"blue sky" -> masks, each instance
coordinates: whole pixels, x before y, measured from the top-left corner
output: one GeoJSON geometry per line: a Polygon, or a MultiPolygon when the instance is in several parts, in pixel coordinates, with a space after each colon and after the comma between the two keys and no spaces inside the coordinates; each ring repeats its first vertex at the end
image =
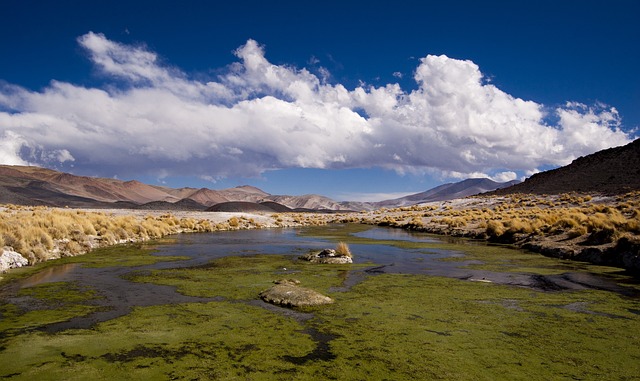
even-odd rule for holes
{"type": "Polygon", "coordinates": [[[358,1],[271,1],[210,2],[206,1],[2,1],[0,36],[0,163],[39,165],[83,175],[136,179],[152,184],[223,188],[249,183],[275,195],[316,193],[342,200],[382,199],[423,191],[440,184],[478,175],[505,181],[562,165],[581,155],[628,142],[637,136],[640,123],[640,30],[638,1],[414,1],[372,2],[365,7],[358,1]]]}

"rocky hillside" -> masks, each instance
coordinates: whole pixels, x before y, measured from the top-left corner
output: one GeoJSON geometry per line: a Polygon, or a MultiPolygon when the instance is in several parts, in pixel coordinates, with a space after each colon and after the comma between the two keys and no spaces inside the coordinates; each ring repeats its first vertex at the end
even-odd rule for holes
{"type": "Polygon", "coordinates": [[[496,191],[494,194],[509,194],[518,193],[541,194],[556,194],[574,192],[613,194],[621,194],[640,189],[640,138],[627,145],[608,149],[586,156],[578,158],[568,165],[563,167],[535,174],[522,183],[496,191]]]}

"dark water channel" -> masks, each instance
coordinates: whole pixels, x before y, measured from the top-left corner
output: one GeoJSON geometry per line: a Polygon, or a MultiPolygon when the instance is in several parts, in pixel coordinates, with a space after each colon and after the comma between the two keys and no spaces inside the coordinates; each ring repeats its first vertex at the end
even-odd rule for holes
{"type": "MultiPolygon", "coordinates": [[[[48,332],[55,332],[71,328],[89,328],[97,323],[128,314],[133,307],[208,301],[213,299],[191,297],[180,294],[172,287],[145,283],[137,283],[126,280],[129,273],[160,269],[200,266],[220,257],[265,254],[290,255],[294,258],[310,250],[334,247],[335,243],[320,237],[300,234],[301,229],[264,229],[177,235],[175,242],[168,244],[158,244],[156,256],[182,256],[190,259],[180,261],[160,262],[152,265],[132,267],[87,268],[77,264],[69,264],[50,268],[19,282],[18,287],[28,287],[48,282],[71,282],[97,290],[102,298],[96,303],[103,308],[99,312],[42,328],[48,332]]],[[[344,291],[366,277],[381,273],[402,273],[452,277],[472,281],[506,284],[541,290],[557,290],[590,288],[628,294],[633,290],[619,286],[605,276],[577,270],[550,276],[468,269],[467,265],[478,262],[464,261],[464,252],[446,249],[446,239],[424,234],[406,232],[398,229],[373,227],[352,235],[357,238],[366,239],[366,243],[349,244],[354,256],[354,262],[371,266],[349,272],[342,287],[333,291],[344,291]],[[411,242],[435,244],[439,247],[406,248],[388,242],[411,242]],[[461,257],[456,261],[441,261],[451,257],[461,257]]],[[[21,300],[13,295],[3,295],[11,303],[20,304],[21,300]]],[[[341,229],[341,226],[332,225],[325,229],[341,229]]],[[[288,270],[282,269],[283,277],[287,275],[288,270]]]]}

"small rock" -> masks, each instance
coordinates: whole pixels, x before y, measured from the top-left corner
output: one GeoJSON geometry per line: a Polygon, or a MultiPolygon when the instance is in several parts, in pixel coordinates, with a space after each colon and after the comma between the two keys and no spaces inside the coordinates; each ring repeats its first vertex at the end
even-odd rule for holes
{"type": "Polygon", "coordinates": [[[336,250],[332,249],[325,249],[316,254],[318,255],[317,256],[321,258],[330,257],[335,257],[336,255],[336,250]]]}

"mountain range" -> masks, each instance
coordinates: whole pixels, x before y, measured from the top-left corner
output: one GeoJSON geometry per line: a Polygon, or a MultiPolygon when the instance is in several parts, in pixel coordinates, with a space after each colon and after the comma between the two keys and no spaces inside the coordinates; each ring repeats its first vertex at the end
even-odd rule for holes
{"type": "Polygon", "coordinates": [[[494,190],[512,183],[497,183],[487,179],[469,179],[456,183],[445,184],[424,192],[396,199],[377,202],[339,202],[320,195],[291,196],[287,195],[272,195],[258,188],[246,185],[228,189],[216,190],[205,188],[174,188],[145,184],[134,180],[130,181],[82,176],[70,174],[33,166],[16,166],[0,165],[0,203],[28,205],[65,206],[79,208],[120,208],[143,209],[236,211],[249,209],[257,211],[326,211],[369,210],[385,207],[397,207],[432,201],[439,201],[462,197],[494,190]]]}
{"type": "Polygon", "coordinates": [[[400,198],[375,202],[339,202],[320,195],[291,196],[287,195],[272,195],[258,188],[246,185],[228,189],[216,190],[205,188],[173,188],[146,184],[139,182],[81,176],[33,166],[18,166],[0,165],[0,203],[28,205],[66,206],[80,208],[120,208],[143,209],[237,211],[246,210],[283,212],[288,211],[325,211],[368,210],[406,206],[435,201],[442,201],[484,193],[497,195],[515,193],[555,194],[569,192],[585,192],[609,194],[620,194],[640,189],[640,138],[624,146],[607,149],[575,160],[567,166],[535,174],[520,184],[516,181],[500,183],[484,178],[467,179],[456,183],[444,184],[429,190],[400,198]]]}

